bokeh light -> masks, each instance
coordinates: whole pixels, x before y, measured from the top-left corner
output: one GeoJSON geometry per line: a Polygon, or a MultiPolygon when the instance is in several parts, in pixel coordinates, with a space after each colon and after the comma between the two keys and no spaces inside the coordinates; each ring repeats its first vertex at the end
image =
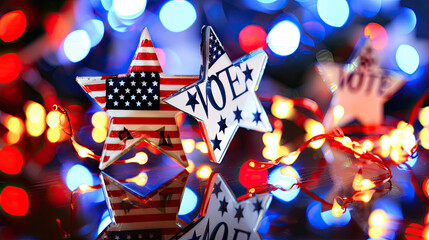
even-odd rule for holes
{"type": "Polygon", "coordinates": [[[51,111],[47,114],[46,119],[46,121],[47,125],[51,128],[55,128],[59,126],[60,122],[60,118],[61,114],[59,111],[51,111]]]}
{"type": "Polygon", "coordinates": [[[0,204],[4,211],[9,214],[15,216],[21,216],[25,215],[28,211],[29,207],[29,197],[27,193],[24,189],[18,187],[12,186],[7,186],[1,191],[0,196],[0,204]]]}
{"type": "Polygon", "coordinates": [[[113,1],[112,5],[115,12],[120,18],[127,19],[133,19],[139,17],[144,11],[146,7],[147,1],[145,0],[113,0],[113,1]]]}
{"type": "Polygon", "coordinates": [[[109,215],[108,210],[106,210],[102,215],[102,217],[98,227],[97,234],[98,236],[112,221],[109,215]]]}
{"type": "Polygon", "coordinates": [[[204,142],[199,142],[197,143],[196,144],[196,148],[202,152],[203,153],[208,153],[208,149],[206,143],[204,142]]]}
{"type": "Polygon", "coordinates": [[[44,107],[40,104],[36,102],[32,102],[32,101],[27,103],[25,110],[26,115],[28,120],[35,123],[41,122],[44,120],[46,112],[45,111],[44,107]]]}
{"type": "Polygon", "coordinates": [[[170,31],[175,32],[180,32],[184,31],[190,27],[195,21],[197,17],[196,11],[194,7],[190,2],[184,1],[167,1],[162,7],[160,11],[159,16],[160,20],[164,27],[170,31]]]}
{"type": "Polygon", "coordinates": [[[413,74],[417,69],[419,65],[420,59],[419,55],[415,48],[407,44],[401,44],[398,48],[396,52],[396,62],[400,69],[404,72],[408,74],[413,74]]]}
{"type": "Polygon", "coordinates": [[[418,118],[422,126],[427,126],[429,123],[429,106],[425,107],[420,110],[418,118]]]}
{"type": "Polygon", "coordinates": [[[241,30],[239,34],[239,43],[241,47],[245,52],[249,53],[254,50],[261,48],[265,49],[267,46],[266,37],[267,39],[267,34],[263,28],[257,25],[248,25],[241,30]]]}
{"type": "Polygon", "coordinates": [[[321,19],[327,24],[334,27],[342,27],[346,22],[349,16],[349,7],[347,1],[343,0],[317,0],[317,11],[321,19]]]}
{"type": "Polygon", "coordinates": [[[388,35],[384,27],[376,23],[370,23],[365,26],[364,31],[364,35],[370,39],[371,41],[371,46],[376,50],[384,50],[388,42],[388,35]]]}
{"type": "Polygon", "coordinates": [[[415,27],[417,22],[417,18],[415,12],[411,9],[406,7],[402,7],[398,16],[396,17],[395,22],[399,28],[397,29],[401,31],[401,33],[407,34],[414,30],[415,27]]]}
{"type": "Polygon", "coordinates": [[[4,119],[4,126],[10,131],[14,133],[21,133],[23,129],[23,124],[21,119],[17,117],[9,115],[7,115],[4,119]]]}
{"type": "Polygon", "coordinates": [[[292,115],[294,104],[292,100],[282,97],[275,95],[272,100],[273,102],[271,109],[272,114],[276,117],[282,119],[284,119],[290,117],[290,115],[292,115]]]}
{"type": "Polygon", "coordinates": [[[53,143],[57,143],[56,142],[60,141],[61,135],[61,131],[58,127],[56,128],[48,128],[47,133],[46,131],[46,135],[48,140],[49,141],[53,143]]]}
{"type": "Polygon", "coordinates": [[[66,180],[66,184],[68,188],[72,191],[73,191],[80,186],[80,185],[85,184],[90,186],[93,185],[93,179],[91,174],[89,170],[85,167],[79,164],[76,164],[69,169],[67,173],[66,180]]]}
{"type": "Polygon", "coordinates": [[[0,171],[1,171],[7,174],[13,175],[17,174],[21,171],[23,164],[23,158],[21,152],[17,149],[11,146],[5,146],[0,149],[0,157],[1,161],[0,162],[0,171]]]}
{"type": "Polygon", "coordinates": [[[102,39],[104,35],[104,25],[102,21],[97,19],[92,19],[85,22],[82,27],[87,33],[90,38],[91,43],[91,47],[93,47],[97,45],[102,39]]]}
{"type": "Polygon", "coordinates": [[[3,83],[7,83],[12,81],[17,78],[20,73],[21,69],[21,62],[17,54],[15,53],[8,53],[1,56],[0,57],[0,82],[3,83]]]}
{"type": "Polygon", "coordinates": [[[132,178],[130,178],[126,179],[126,182],[132,182],[141,187],[146,185],[148,180],[148,175],[144,172],[140,172],[138,175],[132,178]]]}
{"type": "Polygon", "coordinates": [[[299,28],[291,21],[286,20],[280,22],[272,28],[268,34],[267,38],[267,42],[270,49],[276,54],[282,56],[287,56],[295,52],[299,46],[301,35],[299,28]]]}
{"type": "Polygon", "coordinates": [[[109,118],[107,114],[103,111],[98,112],[94,113],[91,119],[91,122],[92,124],[95,128],[99,128],[106,127],[107,123],[108,125],[109,118]]]}
{"type": "Polygon", "coordinates": [[[244,162],[240,168],[238,178],[240,183],[247,189],[258,186],[260,186],[266,183],[268,179],[268,170],[266,169],[254,169],[255,164],[255,160],[249,160],[245,162],[244,162]]]}
{"type": "Polygon", "coordinates": [[[195,148],[195,140],[191,139],[182,139],[182,145],[185,152],[185,153],[189,153],[193,152],[193,151],[195,148]]]}
{"type": "Polygon", "coordinates": [[[350,1],[351,7],[351,9],[355,12],[363,16],[370,18],[375,16],[380,11],[382,3],[382,0],[352,0],[350,1]]]}
{"type": "Polygon", "coordinates": [[[27,23],[27,21],[24,13],[20,10],[16,10],[16,11],[9,12],[3,15],[0,19],[0,39],[1,39],[5,42],[9,42],[13,41],[17,39],[24,33],[27,23]]]}
{"type": "Polygon", "coordinates": [[[198,198],[196,194],[190,188],[186,187],[184,192],[183,195],[182,200],[179,211],[178,215],[185,215],[191,213],[196,207],[198,202],[198,198]]]}
{"type": "Polygon", "coordinates": [[[310,21],[303,24],[303,26],[304,30],[312,36],[315,41],[315,42],[319,42],[323,40],[325,38],[326,32],[324,27],[321,23],[314,21],[310,21]]]}
{"type": "MultiPolygon", "coordinates": [[[[321,213],[321,216],[323,220],[328,226],[332,226],[341,227],[346,225],[350,222],[351,218],[351,214],[348,208],[342,215],[337,217],[333,215],[332,210],[325,211],[321,213]]],[[[343,211],[342,208],[341,211],[343,211]]]]}
{"type": "Polygon", "coordinates": [[[422,187],[422,189],[424,193],[426,196],[427,197],[429,198],[429,177],[423,182],[422,187]]]}
{"type": "Polygon", "coordinates": [[[199,168],[196,173],[198,178],[206,179],[211,175],[212,171],[212,169],[208,166],[203,166],[199,168]]]}
{"type": "MultiPolygon", "coordinates": [[[[273,185],[283,187],[281,188],[287,189],[298,182],[297,178],[293,177],[296,176],[299,178],[299,175],[297,171],[291,166],[287,166],[289,169],[288,173],[289,172],[294,173],[289,175],[294,175],[294,176],[288,176],[282,174],[282,167],[278,167],[273,171],[271,172],[269,176],[268,183],[273,185]]],[[[294,188],[291,190],[287,191],[283,191],[279,189],[274,191],[272,191],[272,194],[277,198],[282,201],[289,202],[296,198],[300,191],[300,189],[298,188],[294,188]]]]}
{"type": "Polygon", "coordinates": [[[88,34],[85,30],[76,30],[67,35],[67,36],[64,41],[64,52],[66,56],[71,62],[75,63],[80,61],[85,58],[88,54],[90,50],[91,46],[91,40],[88,34]]]}

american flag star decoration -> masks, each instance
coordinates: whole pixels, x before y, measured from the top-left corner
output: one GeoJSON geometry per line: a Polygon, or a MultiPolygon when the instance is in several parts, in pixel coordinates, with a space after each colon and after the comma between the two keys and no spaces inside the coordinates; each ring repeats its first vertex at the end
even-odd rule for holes
{"type": "Polygon", "coordinates": [[[104,169],[140,142],[145,141],[172,158],[184,167],[188,166],[187,159],[182,146],[179,130],[175,118],[181,111],[163,101],[168,96],[180,89],[198,80],[198,76],[164,75],[160,65],[147,28],[144,28],[135,54],[127,73],[118,75],[94,77],[77,77],[77,81],[81,86],[112,118],[100,161],[100,170],[104,169]]]}
{"type": "Polygon", "coordinates": [[[123,184],[103,172],[100,174],[103,190],[112,222],[112,223],[103,230],[99,235],[97,239],[102,240],[106,239],[111,240],[126,240],[131,239],[136,240],[140,239],[145,240],[153,239],[154,240],[165,240],[170,239],[180,231],[177,218],[183,194],[187,181],[189,175],[187,171],[183,170],[164,184],[146,195],[142,196],[131,183],[123,184]]]}
{"type": "Polygon", "coordinates": [[[358,121],[364,125],[371,126],[378,126],[383,123],[384,109],[384,103],[402,87],[406,83],[400,74],[394,72],[381,69],[377,56],[376,50],[373,49],[369,40],[366,40],[362,48],[355,47],[359,50],[357,54],[349,64],[339,64],[332,62],[320,62],[317,67],[322,78],[333,94],[329,108],[324,119],[324,126],[328,129],[332,129],[335,125],[343,126],[354,120],[358,121]],[[336,119],[333,114],[334,108],[338,105],[343,106],[344,114],[341,119],[336,119]]]}
{"type": "Polygon", "coordinates": [[[267,55],[261,48],[232,63],[219,40],[213,30],[209,25],[202,28],[202,64],[200,76],[200,80],[196,83],[186,87],[180,91],[165,99],[164,101],[196,118],[199,122],[203,138],[208,147],[208,151],[210,160],[217,163],[221,162],[232,139],[239,126],[254,130],[265,131],[271,131],[272,129],[265,111],[255,93],[261,79],[267,60],[267,55]]]}
{"type": "Polygon", "coordinates": [[[205,192],[199,216],[182,231],[172,238],[176,240],[192,240],[215,239],[229,239],[233,240],[237,239],[256,240],[261,238],[257,230],[261,221],[271,202],[272,196],[268,193],[260,195],[256,195],[243,201],[238,202],[231,190],[226,184],[224,179],[217,173],[213,173],[209,178],[205,192]]]}

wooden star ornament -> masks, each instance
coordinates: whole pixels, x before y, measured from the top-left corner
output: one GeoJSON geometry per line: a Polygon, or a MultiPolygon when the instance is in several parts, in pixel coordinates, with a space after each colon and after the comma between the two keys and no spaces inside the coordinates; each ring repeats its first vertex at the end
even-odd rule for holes
{"type": "Polygon", "coordinates": [[[323,80],[334,94],[329,109],[326,114],[324,124],[327,129],[332,129],[335,125],[342,126],[354,120],[357,120],[364,125],[378,126],[382,124],[383,120],[383,115],[384,103],[403,86],[405,82],[400,74],[381,69],[374,49],[372,47],[368,39],[350,64],[339,64],[331,62],[325,62],[319,63],[317,67],[323,80]],[[345,114],[338,120],[333,113],[334,109],[338,105],[342,105],[345,114]]]}
{"type": "Polygon", "coordinates": [[[243,201],[237,202],[235,197],[230,188],[226,185],[225,181],[220,174],[214,173],[209,178],[205,192],[199,216],[182,231],[172,238],[175,240],[193,240],[216,239],[236,239],[259,240],[261,238],[257,230],[262,219],[271,201],[272,197],[269,193],[258,195],[243,201]]]}
{"type": "Polygon", "coordinates": [[[164,100],[164,101],[196,118],[199,122],[203,138],[208,147],[208,151],[210,160],[217,163],[221,162],[232,139],[239,126],[244,128],[262,131],[271,131],[272,129],[265,111],[255,93],[257,89],[263,73],[267,60],[267,55],[261,48],[232,63],[218,38],[210,26],[204,26],[202,29],[202,65],[199,81],[186,87],[164,100]]]}
{"type": "Polygon", "coordinates": [[[180,89],[198,80],[198,76],[164,75],[160,65],[147,28],[144,28],[135,54],[127,73],[117,75],[94,77],[76,77],[77,81],[81,86],[111,117],[109,131],[104,145],[99,168],[103,170],[133,147],[143,141],[147,142],[175,160],[184,167],[188,166],[187,159],[183,149],[176,118],[180,111],[174,107],[164,102],[165,98],[180,89]]]}

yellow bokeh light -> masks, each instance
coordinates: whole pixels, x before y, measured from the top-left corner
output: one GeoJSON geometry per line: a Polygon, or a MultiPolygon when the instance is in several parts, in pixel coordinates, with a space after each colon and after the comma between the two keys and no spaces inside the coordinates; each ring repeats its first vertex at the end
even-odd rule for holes
{"type": "Polygon", "coordinates": [[[18,133],[22,132],[22,127],[21,120],[18,118],[10,115],[5,118],[5,127],[10,131],[16,133],[18,133]]]}
{"type": "Polygon", "coordinates": [[[365,140],[362,144],[363,149],[367,151],[371,151],[373,149],[374,145],[374,143],[373,142],[369,140],[365,140]]]}
{"type": "Polygon", "coordinates": [[[289,165],[293,164],[296,160],[300,153],[300,152],[295,151],[293,152],[292,152],[288,154],[281,159],[281,162],[287,165],[289,165]]]}
{"type": "Polygon", "coordinates": [[[262,138],[264,143],[267,147],[275,147],[279,145],[280,144],[281,134],[282,136],[281,130],[277,130],[277,129],[270,133],[264,133],[262,138]]]}
{"type": "Polygon", "coordinates": [[[405,150],[410,151],[416,144],[416,139],[414,135],[414,134],[407,132],[404,131],[402,142],[402,146],[405,150]]]}
{"type": "Polygon", "coordinates": [[[275,160],[278,156],[278,148],[280,147],[266,147],[264,148],[262,153],[264,158],[270,160],[275,160]]]}
{"type": "Polygon", "coordinates": [[[419,116],[419,120],[422,126],[425,126],[429,124],[429,106],[427,107],[425,107],[420,110],[419,116]]]}
{"type": "Polygon", "coordinates": [[[273,99],[273,103],[271,109],[272,114],[276,117],[282,119],[288,118],[291,115],[292,111],[294,105],[292,100],[285,98],[277,96],[276,95],[273,99]]]}
{"type": "Polygon", "coordinates": [[[429,212],[428,212],[425,217],[424,222],[425,225],[428,225],[429,223],[429,212]]]}
{"type": "Polygon", "coordinates": [[[387,214],[381,209],[377,209],[373,211],[372,212],[369,217],[369,225],[372,227],[384,227],[385,225],[389,220],[387,214]]]}
{"type": "Polygon", "coordinates": [[[352,198],[356,201],[361,201],[367,203],[371,200],[372,197],[375,192],[375,190],[368,190],[360,192],[359,192],[352,198]]]}
{"type": "Polygon", "coordinates": [[[208,153],[208,149],[206,143],[204,142],[199,142],[196,144],[196,148],[198,149],[203,153],[208,153]]]}
{"type": "Polygon", "coordinates": [[[130,163],[134,162],[139,164],[142,165],[146,164],[148,160],[148,157],[146,153],[142,152],[137,152],[139,153],[136,153],[135,157],[125,160],[126,163],[130,163]]]}
{"type": "Polygon", "coordinates": [[[393,149],[390,153],[390,157],[394,162],[399,163],[400,159],[400,151],[397,150],[399,149],[393,149]]]}
{"type": "Polygon", "coordinates": [[[385,232],[385,229],[381,227],[370,227],[368,231],[368,235],[372,238],[379,238],[383,236],[385,232]]]}
{"type": "Polygon", "coordinates": [[[50,142],[55,143],[59,141],[61,136],[61,132],[59,128],[48,128],[47,132],[46,133],[47,138],[50,142]]]}
{"type": "Polygon", "coordinates": [[[206,179],[211,175],[212,171],[212,169],[208,166],[203,166],[199,168],[196,173],[197,175],[197,177],[201,178],[206,179]]]}
{"type": "Polygon", "coordinates": [[[141,186],[141,187],[146,185],[148,178],[147,174],[145,172],[141,172],[140,174],[135,177],[127,179],[126,178],[126,182],[133,182],[139,186],[141,186]]]}
{"type": "Polygon", "coordinates": [[[49,127],[54,128],[58,127],[60,123],[60,121],[61,113],[58,111],[51,111],[47,114],[46,118],[46,122],[49,127]]]}
{"type": "Polygon", "coordinates": [[[336,105],[333,109],[333,115],[335,120],[338,121],[343,117],[345,112],[343,106],[339,105],[336,105]]]}
{"type": "Polygon", "coordinates": [[[429,225],[427,225],[424,229],[422,233],[422,236],[424,240],[429,240],[429,225]]]}
{"type": "Polygon", "coordinates": [[[95,142],[100,143],[104,141],[106,139],[107,135],[107,130],[103,127],[97,127],[92,130],[92,137],[95,142]]]}
{"type": "Polygon", "coordinates": [[[194,151],[195,147],[195,141],[192,139],[183,139],[182,141],[182,145],[185,152],[186,153],[192,153],[194,151]]]}
{"type": "Polygon", "coordinates": [[[390,148],[390,140],[389,136],[385,135],[382,135],[379,140],[380,145],[383,151],[384,150],[389,150],[390,148]]]}
{"type": "Polygon", "coordinates": [[[298,182],[300,178],[299,177],[298,173],[294,168],[290,166],[285,166],[287,167],[283,167],[280,169],[280,173],[284,176],[289,177],[291,177],[297,180],[297,182],[298,182]]]}
{"type": "Polygon", "coordinates": [[[27,119],[28,120],[34,123],[38,123],[45,120],[46,112],[44,108],[41,104],[31,101],[30,101],[25,104],[25,112],[27,119]]]}
{"type": "Polygon", "coordinates": [[[20,141],[21,136],[20,134],[10,131],[9,130],[6,134],[6,138],[7,144],[11,145],[15,144],[20,141]]]}
{"type": "Polygon", "coordinates": [[[37,137],[41,135],[44,131],[46,127],[45,121],[33,122],[28,119],[27,118],[25,123],[27,132],[30,136],[37,137]]]}
{"type": "Polygon", "coordinates": [[[195,165],[193,161],[189,159],[188,160],[188,167],[186,167],[186,170],[190,173],[194,172],[195,168],[195,165]]]}
{"type": "Polygon", "coordinates": [[[419,134],[420,144],[423,148],[428,149],[429,149],[429,129],[425,128],[423,128],[420,132],[419,134]]]}
{"type": "Polygon", "coordinates": [[[94,127],[97,128],[104,128],[108,123],[109,118],[107,114],[103,111],[98,112],[94,113],[91,119],[91,121],[94,127]]]}
{"type": "Polygon", "coordinates": [[[393,130],[390,134],[390,142],[392,146],[396,147],[400,147],[402,143],[402,131],[398,129],[393,130]]]}

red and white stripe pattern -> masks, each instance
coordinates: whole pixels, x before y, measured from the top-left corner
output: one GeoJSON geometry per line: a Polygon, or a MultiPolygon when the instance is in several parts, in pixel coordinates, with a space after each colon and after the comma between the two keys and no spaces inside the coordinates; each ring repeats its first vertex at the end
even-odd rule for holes
{"type": "Polygon", "coordinates": [[[199,80],[199,76],[185,76],[175,75],[169,76],[163,74],[148,32],[146,28],[143,31],[140,42],[127,74],[122,74],[110,76],[92,77],[77,77],[77,81],[88,94],[112,117],[108,134],[103,150],[100,162],[100,169],[103,170],[133,147],[142,141],[147,142],[175,160],[184,167],[188,166],[187,159],[182,146],[179,130],[175,119],[176,115],[181,112],[176,108],[164,102],[163,99],[178,91],[180,89],[199,80]],[[106,79],[120,77],[128,77],[128,81],[130,74],[139,74],[144,71],[159,71],[160,75],[160,110],[112,110],[106,109],[106,79]],[[125,127],[134,139],[122,140],[118,137],[118,133],[124,130],[125,127]],[[171,144],[158,146],[161,142],[160,129],[164,128],[164,138],[170,137],[171,144]]]}
{"type": "Polygon", "coordinates": [[[189,173],[184,170],[157,189],[145,197],[139,196],[129,190],[118,181],[109,176],[104,173],[99,174],[101,179],[106,200],[111,216],[112,222],[98,238],[101,239],[110,232],[137,230],[151,230],[160,229],[163,240],[169,239],[181,230],[177,227],[177,217],[189,173]],[[123,203],[125,200],[128,204],[126,205],[123,203]]]}

